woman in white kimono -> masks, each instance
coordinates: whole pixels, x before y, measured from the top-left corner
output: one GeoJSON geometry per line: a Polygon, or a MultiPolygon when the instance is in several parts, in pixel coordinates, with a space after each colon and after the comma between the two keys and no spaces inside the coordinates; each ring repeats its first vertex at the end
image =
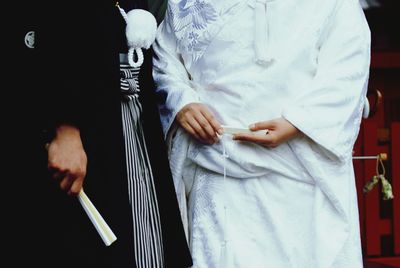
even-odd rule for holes
{"type": "Polygon", "coordinates": [[[159,106],[165,135],[170,147],[170,160],[183,219],[187,222],[187,232],[195,267],[214,268],[247,267],[362,268],[362,260],[356,192],[352,162],[352,148],[358,133],[368,81],[370,58],[370,31],[358,0],[263,0],[170,0],[166,17],[160,27],[155,45],[154,76],[162,102],[159,106]],[[223,132],[223,125],[245,128],[249,126],[254,132],[229,135],[223,132]]]}

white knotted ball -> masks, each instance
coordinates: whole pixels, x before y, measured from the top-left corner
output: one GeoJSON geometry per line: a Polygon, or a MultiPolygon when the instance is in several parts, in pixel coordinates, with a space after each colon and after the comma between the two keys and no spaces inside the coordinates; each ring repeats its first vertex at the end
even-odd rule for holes
{"type": "Polygon", "coordinates": [[[133,9],[127,13],[126,22],[127,23],[126,30],[126,34],[128,46],[134,48],[143,48],[148,49],[152,44],[155,40],[157,31],[157,22],[154,16],[149,12],[145,10],[141,9],[133,9]]]}

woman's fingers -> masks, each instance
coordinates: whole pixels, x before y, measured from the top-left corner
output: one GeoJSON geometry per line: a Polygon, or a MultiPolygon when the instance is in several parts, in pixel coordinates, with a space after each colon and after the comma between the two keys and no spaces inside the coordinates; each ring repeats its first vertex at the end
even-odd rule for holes
{"type": "Polygon", "coordinates": [[[249,126],[250,130],[254,131],[263,130],[271,130],[275,129],[276,125],[276,120],[267,120],[269,121],[265,121],[257,122],[249,126]]]}
{"type": "Polygon", "coordinates": [[[222,133],[221,127],[219,123],[205,105],[197,103],[193,103],[185,106],[177,115],[176,119],[178,122],[187,132],[200,141],[204,143],[212,144],[218,141],[217,133],[222,133]]]}
{"type": "Polygon", "coordinates": [[[198,137],[196,132],[194,130],[187,122],[183,122],[181,125],[183,129],[187,132],[192,136],[193,136],[197,139],[201,138],[199,137],[198,137]]]}
{"type": "Polygon", "coordinates": [[[233,140],[240,140],[244,141],[255,142],[267,147],[275,147],[299,135],[300,131],[293,125],[290,122],[283,118],[277,118],[272,120],[266,121],[258,122],[250,126],[251,131],[267,130],[265,135],[260,134],[259,132],[255,133],[239,133],[233,136],[233,140]]]}
{"type": "Polygon", "coordinates": [[[196,128],[196,129],[202,138],[206,140],[210,143],[214,143],[217,139],[218,138],[216,132],[211,124],[203,115],[204,114],[196,114],[194,120],[195,118],[195,123],[198,128],[196,128]]]}
{"type": "Polygon", "coordinates": [[[252,142],[261,144],[268,147],[275,147],[276,145],[276,140],[273,134],[269,131],[264,134],[263,134],[259,132],[255,133],[242,133],[234,134],[232,139],[236,140],[252,142]]]}
{"type": "Polygon", "coordinates": [[[205,107],[201,111],[202,114],[208,122],[212,128],[213,130],[212,132],[213,136],[216,136],[216,132],[217,133],[221,135],[223,134],[223,131],[221,125],[216,119],[214,115],[205,107]]]}
{"type": "Polygon", "coordinates": [[[204,129],[206,124],[204,121],[200,123],[201,122],[198,122],[196,118],[192,118],[192,119],[188,121],[189,125],[193,128],[195,132],[200,138],[200,140],[201,142],[210,144],[214,143],[214,139],[208,135],[207,130],[204,129]]]}

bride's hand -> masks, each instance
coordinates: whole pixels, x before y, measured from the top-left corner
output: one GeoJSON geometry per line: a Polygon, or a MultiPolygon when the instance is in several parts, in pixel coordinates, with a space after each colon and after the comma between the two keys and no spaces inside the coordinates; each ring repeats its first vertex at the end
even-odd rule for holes
{"type": "Polygon", "coordinates": [[[266,147],[275,147],[297,136],[301,133],[297,128],[284,118],[277,118],[272,120],[266,121],[258,122],[250,126],[250,130],[258,132],[250,133],[240,133],[233,135],[233,140],[247,141],[257,143],[262,145],[266,147]],[[265,132],[261,132],[260,130],[265,130],[265,132]]]}
{"type": "Polygon", "coordinates": [[[178,113],[176,117],[176,121],[192,136],[201,142],[208,144],[212,144],[218,141],[217,133],[222,134],[221,124],[217,121],[212,113],[206,105],[199,103],[190,103],[183,107],[178,113]]]}

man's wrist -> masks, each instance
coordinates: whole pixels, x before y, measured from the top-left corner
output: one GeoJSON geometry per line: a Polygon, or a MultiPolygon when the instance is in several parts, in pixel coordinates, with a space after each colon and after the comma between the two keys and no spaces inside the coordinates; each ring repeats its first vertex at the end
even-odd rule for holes
{"type": "Polygon", "coordinates": [[[76,136],[80,136],[80,131],[78,127],[71,124],[61,124],[55,127],[55,133],[57,136],[61,135],[76,136]]]}

